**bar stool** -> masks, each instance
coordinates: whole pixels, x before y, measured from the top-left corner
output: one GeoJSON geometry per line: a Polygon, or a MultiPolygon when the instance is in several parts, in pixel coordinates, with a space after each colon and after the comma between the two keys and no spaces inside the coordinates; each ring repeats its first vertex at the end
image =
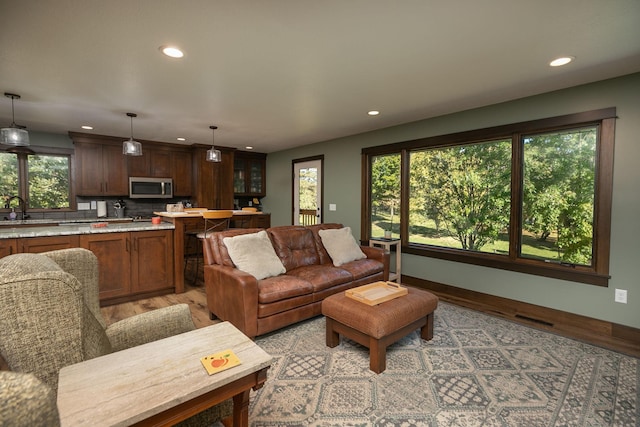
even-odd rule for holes
{"type": "MultiPolygon", "coordinates": [[[[196,286],[199,273],[200,260],[203,256],[203,241],[209,233],[225,230],[229,228],[230,221],[233,215],[233,210],[208,210],[200,212],[204,220],[204,229],[189,231],[186,233],[187,239],[196,239],[196,254],[195,252],[196,264],[193,285],[196,286]]],[[[185,269],[187,264],[185,261],[185,269]]]]}

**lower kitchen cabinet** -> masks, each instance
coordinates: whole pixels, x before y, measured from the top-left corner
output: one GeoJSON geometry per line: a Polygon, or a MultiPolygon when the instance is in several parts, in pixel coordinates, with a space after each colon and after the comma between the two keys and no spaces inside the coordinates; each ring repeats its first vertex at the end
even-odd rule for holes
{"type": "Polygon", "coordinates": [[[158,230],[121,233],[107,233],[84,235],[80,235],[80,246],[90,250],[96,255],[99,261],[99,272],[100,299],[102,305],[113,304],[135,299],[143,295],[154,293],[164,293],[172,291],[174,287],[173,278],[173,238],[171,230],[158,230]]]}
{"type": "Polygon", "coordinates": [[[130,233],[132,242],[131,255],[131,265],[132,293],[159,291],[167,289],[173,289],[174,285],[173,280],[174,271],[173,260],[173,239],[172,232],[168,230],[160,231],[148,231],[134,232],[130,233]]]}
{"type": "Polygon", "coordinates": [[[17,253],[18,251],[17,239],[0,239],[0,258],[17,253]]]}
{"type": "Polygon", "coordinates": [[[117,297],[127,296],[131,293],[130,266],[131,256],[129,252],[129,233],[108,233],[80,235],[80,246],[90,250],[95,254],[98,259],[99,265],[99,296],[101,301],[117,297]]]}
{"type": "Polygon", "coordinates": [[[174,292],[173,229],[161,230],[94,233],[88,234],[0,239],[0,258],[17,253],[38,253],[62,249],[82,247],[91,251],[98,257],[99,295],[101,305],[115,304],[151,296],[174,292]]]}
{"type": "Polygon", "coordinates": [[[62,236],[34,237],[30,238],[24,238],[18,239],[18,246],[19,252],[26,253],[38,253],[62,249],[77,247],[79,246],[79,235],[64,235],[62,236]]]}

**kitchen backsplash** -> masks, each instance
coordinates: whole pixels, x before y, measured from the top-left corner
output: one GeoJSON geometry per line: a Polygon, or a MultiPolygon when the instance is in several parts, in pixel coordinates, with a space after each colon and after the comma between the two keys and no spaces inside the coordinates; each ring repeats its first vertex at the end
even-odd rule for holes
{"type": "MultiPolygon", "coordinates": [[[[91,206],[91,201],[106,201],[107,218],[116,218],[116,213],[114,204],[122,199],[125,205],[124,218],[135,218],[137,217],[148,218],[153,217],[153,212],[166,210],[166,204],[182,202],[187,208],[191,201],[179,198],[169,199],[132,199],[120,197],[77,197],[77,203],[85,203],[91,206]]],[[[96,208],[87,210],[47,212],[27,212],[31,219],[49,219],[56,220],[79,219],[97,219],[97,205],[96,208]]]]}

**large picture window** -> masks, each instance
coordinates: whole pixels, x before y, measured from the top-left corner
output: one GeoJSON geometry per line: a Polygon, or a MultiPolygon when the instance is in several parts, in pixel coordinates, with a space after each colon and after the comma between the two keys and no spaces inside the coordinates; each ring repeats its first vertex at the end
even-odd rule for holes
{"type": "Polygon", "coordinates": [[[605,286],[608,282],[609,246],[615,108],[582,113],[364,149],[363,176],[364,188],[363,237],[379,237],[384,229],[394,229],[394,237],[401,237],[404,252],[605,286]]]}
{"type": "Polygon", "coordinates": [[[6,203],[10,203],[11,207],[17,208],[19,205],[18,198],[10,200],[13,196],[18,196],[24,200],[29,210],[67,209],[71,207],[70,162],[70,154],[46,153],[18,153],[0,152],[0,194],[4,199],[0,208],[5,208],[6,203]]]}

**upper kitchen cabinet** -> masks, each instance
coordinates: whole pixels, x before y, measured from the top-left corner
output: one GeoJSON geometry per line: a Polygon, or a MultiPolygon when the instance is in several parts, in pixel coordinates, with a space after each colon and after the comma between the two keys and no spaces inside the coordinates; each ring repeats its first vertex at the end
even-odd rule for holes
{"type": "Polygon", "coordinates": [[[187,197],[192,195],[191,160],[191,147],[162,145],[147,143],[143,143],[143,156],[129,157],[128,162],[128,175],[134,177],[142,177],[173,178],[173,182],[174,186],[173,193],[175,197],[187,197]]]}
{"type": "Polygon", "coordinates": [[[75,146],[75,168],[76,194],[80,196],[125,196],[129,194],[128,177],[149,177],[172,178],[174,185],[173,193],[175,197],[190,197],[193,193],[191,163],[192,147],[148,141],[140,141],[143,146],[143,156],[126,156],[122,154],[122,143],[127,138],[69,132],[75,146]]]}
{"type": "Polygon", "coordinates": [[[266,194],[266,154],[240,151],[235,152],[233,179],[234,196],[264,197],[266,194]]]}
{"type": "Polygon", "coordinates": [[[187,151],[179,151],[177,150],[172,152],[171,159],[171,167],[174,184],[174,196],[181,197],[191,196],[193,193],[193,187],[191,169],[192,171],[192,154],[191,150],[187,151]]]}
{"type": "Polygon", "coordinates": [[[127,158],[122,154],[122,147],[121,142],[114,142],[113,138],[69,132],[75,146],[75,172],[76,194],[80,196],[124,196],[128,194],[127,158]]]}
{"type": "Polygon", "coordinates": [[[210,146],[196,146],[193,150],[192,170],[194,187],[192,199],[193,206],[206,207],[210,209],[233,209],[234,204],[233,187],[234,149],[230,149],[216,145],[216,149],[221,150],[222,162],[215,163],[206,161],[206,153],[210,146]]]}
{"type": "Polygon", "coordinates": [[[171,152],[168,150],[157,149],[147,144],[143,145],[142,156],[130,156],[128,159],[128,170],[129,176],[138,177],[155,177],[166,178],[171,177],[171,152]]]}

